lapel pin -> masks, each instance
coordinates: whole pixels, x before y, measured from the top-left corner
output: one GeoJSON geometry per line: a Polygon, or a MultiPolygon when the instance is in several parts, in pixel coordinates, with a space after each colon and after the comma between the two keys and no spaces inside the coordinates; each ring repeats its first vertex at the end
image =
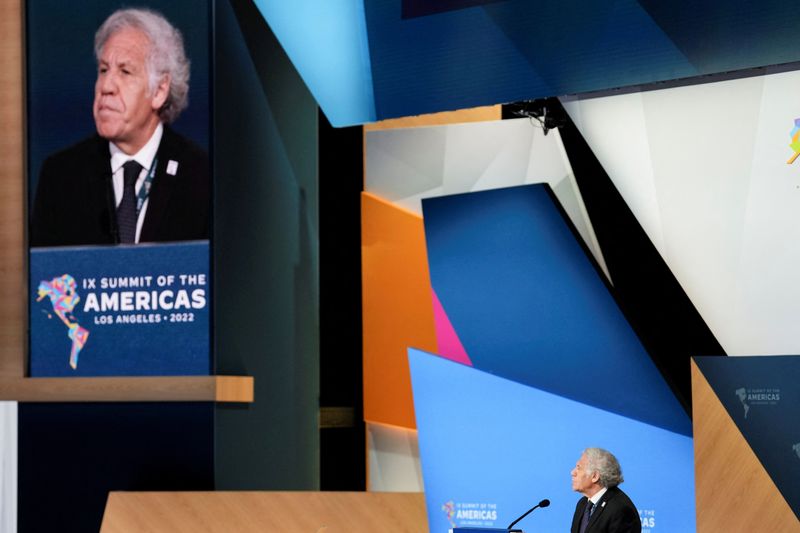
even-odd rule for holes
{"type": "Polygon", "coordinates": [[[172,175],[174,175],[173,176],[177,174],[178,166],[178,162],[174,160],[169,160],[167,166],[166,170],[167,174],[172,175]]]}

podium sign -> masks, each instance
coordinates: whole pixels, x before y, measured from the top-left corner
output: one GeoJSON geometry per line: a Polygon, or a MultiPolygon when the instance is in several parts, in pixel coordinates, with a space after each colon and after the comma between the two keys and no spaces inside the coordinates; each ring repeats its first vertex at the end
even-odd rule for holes
{"type": "Polygon", "coordinates": [[[210,309],[209,245],[206,240],[186,243],[122,246],[35,248],[30,251],[30,373],[32,377],[55,376],[98,376],[207,375],[211,373],[209,342],[210,309]]]}
{"type": "Polygon", "coordinates": [[[473,528],[467,527],[465,528],[459,527],[450,529],[450,533],[513,533],[517,532],[521,533],[523,531],[517,529],[511,530],[503,528],[473,528]]]}

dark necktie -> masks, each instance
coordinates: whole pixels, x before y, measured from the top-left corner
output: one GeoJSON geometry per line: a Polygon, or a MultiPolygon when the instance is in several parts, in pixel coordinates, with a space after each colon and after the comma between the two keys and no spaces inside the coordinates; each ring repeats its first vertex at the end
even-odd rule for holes
{"type": "Polygon", "coordinates": [[[586,531],[594,505],[590,500],[587,500],[586,506],[585,506],[581,521],[579,528],[579,533],[583,533],[586,531]]]}
{"type": "Polygon", "coordinates": [[[135,189],[136,182],[143,167],[134,160],[130,160],[123,165],[124,173],[124,182],[122,199],[117,209],[117,220],[119,231],[120,243],[134,243],[137,223],[137,201],[135,189]]]}

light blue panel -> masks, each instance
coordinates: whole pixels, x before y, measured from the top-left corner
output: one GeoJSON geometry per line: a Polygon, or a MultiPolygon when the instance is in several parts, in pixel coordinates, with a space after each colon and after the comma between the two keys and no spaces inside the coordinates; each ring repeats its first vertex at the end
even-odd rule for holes
{"type": "Polygon", "coordinates": [[[308,87],[332,124],[337,127],[376,121],[367,32],[363,2],[359,0],[301,0],[286,2],[255,0],[255,3],[308,87]]]}
{"type": "MultiPolygon", "coordinates": [[[[537,510],[517,526],[527,531],[568,531],[579,494],[571,492],[570,472],[585,447],[601,447],[612,451],[621,463],[626,481],[621,487],[632,499],[644,520],[642,531],[690,533],[695,530],[693,447],[691,438],[511,381],[418,350],[408,349],[429,525],[431,533],[445,533],[453,526],[504,527],[543,498],[551,499],[551,507],[537,510]],[[447,505],[466,516],[485,518],[447,518],[447,505]]],[[[606,393],[624,395],[626,391],[609,389],[606,393]]]]}

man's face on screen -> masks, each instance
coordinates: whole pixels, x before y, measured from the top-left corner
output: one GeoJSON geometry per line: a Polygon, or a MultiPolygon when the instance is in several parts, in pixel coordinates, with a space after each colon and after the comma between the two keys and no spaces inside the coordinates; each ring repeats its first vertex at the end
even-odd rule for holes
{"type": "Polygon", "coordinates": [[[147,56],[150,44],[146,35],[137,29],[124,28],[111,35],[102,48],[98,64],[93,113],[98,134],[112,142],[125,152],[131,154],[136,152],[148,141],[159,121],[157,111],[165,102],[169,84],[169,78],[163,79],[151,93],[147,65],[147,56]]]}

